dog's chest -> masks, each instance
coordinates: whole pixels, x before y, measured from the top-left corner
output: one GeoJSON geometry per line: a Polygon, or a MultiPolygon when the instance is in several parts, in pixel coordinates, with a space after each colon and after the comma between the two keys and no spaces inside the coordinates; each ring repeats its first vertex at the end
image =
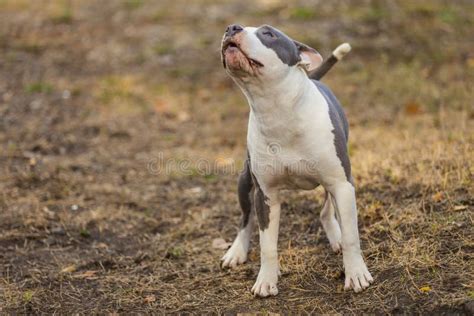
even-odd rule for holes
{"type": "Polygon", "coordinates": [[[274,140],[258,142],[249,145],[249,153],[251,161],[252,170],[259,180],[265,186],[269,186],[290,189],[313,189],[319,184],[320,174],[320,159],[317,151],[300,148],[288,143],[278,143],[274,140]]]}
{"type": "Polygon", "coordinates": [[[316,94],[296,108],[288,106],[291,111],[276,111],[263,117],[251,113],[249,121],[248,140],[248,148],[251,161],[252,169],[257,178],[263,185],[288,189],[313,189],[319,184],[322,175],[328,168],[327,161],[334,158],[334,136],[331,132],[333,128],[329,117],[327,103],[316,94]]]}

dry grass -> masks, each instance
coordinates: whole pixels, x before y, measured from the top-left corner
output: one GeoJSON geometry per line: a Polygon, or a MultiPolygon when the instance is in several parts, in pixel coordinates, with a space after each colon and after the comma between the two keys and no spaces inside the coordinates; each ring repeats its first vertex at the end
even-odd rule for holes
{"type": "Polygon", "coordinates": [[[474,293],[473,166],[474,120],[473,101],[474,58],[470,38],[474,26],[473,5],[467,2],[360,1],[298,2],[288,5],[281,1],[190,2],[172,1],[0,1],[0,222],[0,313],[184,312],[339,313],[447,313],[472,314],[474,293]],[[325,78],[344,104],[351,126],[350,150],[357,187],[360,229],[364,253],[376,283],[361,295],[343,291],[342,257],[332,254],[317,218],[322,201],[322,192],[285,192],[279,248],[282,271],[278,298],[254,299],[249,292],[258,271],[258,247],[252,247],[249,262],[234,271],[222,271],[218,264],[223,251],[211,248],[213,238],[233,239],[240,216],[235,193],[236,175],[228,172],[204,172],[197,162],[204,158],[223,168],[234,161],[237,170],[245,153],[245,131],[248,109],[243,97],[221,70],[218,47],[223,29],[233,21],[252,25],[270,23],[326,53],[342,41],[351,41],[355,50],[325,78]],[[194,161],[185,174],[176,169],[158,174],[151,164],[161,157],[177,162],[194,161]]]}

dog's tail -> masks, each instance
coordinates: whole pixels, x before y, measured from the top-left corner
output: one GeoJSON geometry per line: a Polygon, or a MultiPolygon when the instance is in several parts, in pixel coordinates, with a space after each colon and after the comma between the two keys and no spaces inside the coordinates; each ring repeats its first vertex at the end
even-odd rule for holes
{"type": "Polygon", "coordinates": [[[344,43],[340,45],[332,52],[332,55],[321,64],[322,65],[312,72],[309,73],[308,76],[310,79],[319,80],[340,60],[348,53],[350,52],[351,48],[350,44],[348,43],[344,43]]]}

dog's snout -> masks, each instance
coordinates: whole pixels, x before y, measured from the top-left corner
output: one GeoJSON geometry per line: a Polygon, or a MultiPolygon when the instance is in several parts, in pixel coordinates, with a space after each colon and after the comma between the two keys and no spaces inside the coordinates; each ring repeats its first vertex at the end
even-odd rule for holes
{"type": "Polygon", "coordinates": [[[226,30],[226,35],[231,37],[240,32],[243,31],[243,27],[241,25],[235,24],[231,24],[233,25],[229,25],[226,30]]]}

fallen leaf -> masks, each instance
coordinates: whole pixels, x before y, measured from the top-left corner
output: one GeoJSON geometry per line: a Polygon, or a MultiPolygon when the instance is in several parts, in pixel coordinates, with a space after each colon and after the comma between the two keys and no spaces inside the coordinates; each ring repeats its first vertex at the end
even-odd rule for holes
{"type": "Polygon", "coordinates": [[[424,286],[419,289],[419,290],[424,293],[427,293],[431,291],[431,287],[429,286],[424,286]]]}
{"type": "Polygon", "coordinates": [[[75,271],[76,271],[77,268],[76,265],[72,265],[68,266],[64,268],[59,272],[63,273],[71,273],[75,271]]]}
{"type": "Polygon", "coordinates": [[[94,248],[101,249],[107,249],[109,248],[107,244],[102,242],[100,242],[98,243],[93,245],[94,248]]]}
{"type": "Polygon", "coordinates": [[[149,295],[145,297],[144,300],[145,303],[152,303],[156,301],[156,299],[155,295],[149,295]]]}
{"type": "Polygon", "coordinates": [[[458,205],[454,207],[454,211],[459,211],[464,210],[468,208],[468,206],[464,205],[458,205]]]}
{"type": "Polygon", "coordinates": [[[99,271],[89,270],[83,273],[75,275],[74,277],[77,278],[81,278],[89,280],[97,279],[98,278],[95,274],[99,271]]]}
{"type": "Polygon", "coordinates": [[[185,194],[188,195],[197,195],[195,196],[202,194],[204,190],[203,189],[202,187],[195,187],[185,190],[185,194]]]}
{"type": "Polygon", "coordinates": [[[231,243],[225,241],[225,240],[221,238],[217,238],[212,241],[212,248],[217,249],[228,249],[231,244],[231,243]]]}
{"type": "Polygon", "coordinates": [[[188,112],[184,111],[179,111],[177,117],[178,121],[181,122],[185,122],[189,120],[191,116],[190,115],[188,112]]]}
{"type": "Polygon", "coordinates": [[[168,102],[167,102],[163,99],[157,99],[154,104],[154,108],[155,112],[160,113],[165,113],[169,111],[169,106],[168,102]]]}
{"type": "Polygon", "coordinates": [[[29,163],[31,166],[35,166],[37,163],[36,159],[33,157],[31,159],[30,157],[29,163]]]}
{"type": "Polygon", "coordinates": [[[54,212],[50,211],[48,207],[46,207],[46,206],[42,208],[42,211],[48,215],[50,217],[55,217],[56,214],[54,212]]]}
{"type": "Polygon", "coordinates": [[[433,193],[432,197],[431,197],[434,202],[440,202],[442,200],[444,196],[442,192],[438,192],[434,194],[433,193]]]}
{"type": "Polygon", "coordinates": [[[421,106],[417,103],[413,101],[412,101],[405,103],[405,114],[410,115],[416,115],[421,113],[422,111],[421,106]]]}

